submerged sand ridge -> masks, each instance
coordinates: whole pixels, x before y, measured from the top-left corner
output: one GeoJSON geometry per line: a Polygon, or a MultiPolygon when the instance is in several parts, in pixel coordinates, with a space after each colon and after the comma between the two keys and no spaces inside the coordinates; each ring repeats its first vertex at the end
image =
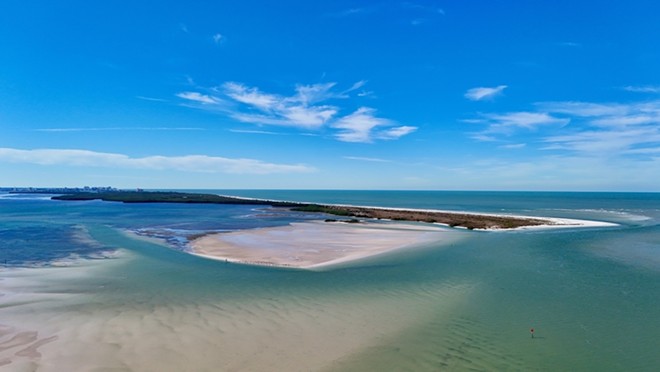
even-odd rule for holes
{"type": "Polygon", "coordinates": [[[189,245],[194,254],[209,258],[240,263],[309,269],[363,258],[405,247],[420,245],[441,241],[447,232],[436,226],[426,226],[397,223],[368,223],[350,224],[338,222],[306,222],[292,224],[283,227],[263,228],[226,233],[211,234],[193,240],[189,245]]]}

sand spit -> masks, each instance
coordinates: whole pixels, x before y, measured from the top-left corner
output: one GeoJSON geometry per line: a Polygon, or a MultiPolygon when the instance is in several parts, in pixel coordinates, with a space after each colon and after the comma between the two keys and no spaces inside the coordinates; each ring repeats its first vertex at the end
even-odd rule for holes
{"type": "MultiPolygon", "coordinates": [[[[312,269],[357,260],[402,248],[441,242],[447,238],[447,230],[435,224],[389,222],[365,222],[355,223],[315,221],[311,222],[295,223],[281,227],[261,228],[223,233],[209,234],[193,240],[189,245],[190,253],[207,258],[229,262],[267,266],[312,269]]],[[[617,225],[607,222],[553,218],[545,218],[546,224],[503,229],[492,228],[477,230],[500,231],[537,230],[564,228],[611,227],[617,225]]]]}
{"type": "Polygon", "coordinates": [[[194,240],[190,243],[191,251],[196,255],[219,260],[249,264],[309,269],[361,259],[397,249],[442,241],[446,231],[439,227],[397,223],[359,223],[351,224],[339,222],[307,222],[297,223],[282,227],[253,229],[228,233],[222,233],[207,235],[194,240]]]}
{"type": "Polygon", "coordinates": [[[358,218],[399,221],[420,222],[430,223],[462,229],[479,230],[518,230],[585,227],[608,227],[617,226],[617,224],[608,222],[548,217],[474,212],[433,209],[421,209],[356,205],[342,204],[320,204],[309,202],[295,202],[279,200],[261,199],[224,195],[218,195],[227,198],[262,203],[270,203],[274,206],[279,205],[300,204],[294,207],[287,206],[293,210],[300,211],[324,213],[358,218]]]}
{"type": "Polygon", "coordinates": [[[561,218],[548,217],[544,217],[544,219],[549,221],[549,224],[540,225],[536,226],[522,226],[511,230],[541,230],[546,229],[569,228],[588,228],[611,227],[619,226],[618,224],[610,222],[577,219],[561,218]]]}

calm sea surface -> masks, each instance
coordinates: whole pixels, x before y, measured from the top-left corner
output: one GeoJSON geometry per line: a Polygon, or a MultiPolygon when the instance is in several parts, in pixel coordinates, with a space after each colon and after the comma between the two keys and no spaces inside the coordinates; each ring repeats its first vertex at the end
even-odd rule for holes
{"type": "Polygon", "coordinates": [[[283,225],[320,216],[270,208],[247,206],[159,204],[128,204],[101,202],[58,202],[39,195],[0,195],[0,367],[54,371],[64,368],[135,370],[544,370],[660,370],[660,204],[660,193],[578,193],[363,191],[196,190],[236,196],[312,202],[574,218],[613,222],[617,227],[503,232],[480,232],[446,229],[447,241],[431,246],[395,252],[319,272],[236,265],[202,259],[185,253],[187,238],[203,233],[283,225]],[[19,351],[35,343],[17,343],[33,333],[39,355],[19,351]]]}

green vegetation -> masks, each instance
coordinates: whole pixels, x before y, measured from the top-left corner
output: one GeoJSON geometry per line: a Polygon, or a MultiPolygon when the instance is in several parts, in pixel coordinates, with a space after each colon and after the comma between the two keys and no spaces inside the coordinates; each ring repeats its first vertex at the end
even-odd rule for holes
{"type": "Polygon", "coordinates": [[[339,207],[319,205],[317,204],[301,204],[290,209],[293,211],[305,212],[318,213],[323,213],[341,216],[355,216],[352,212],[346,210],[339,207]]]}
{"type": "Polygon", "coordinates": [[[281,202],[238,198],[209,194],[186,193],[176,192],[119,191],[115,192],[105,192],[95,193],[83,192],[67,194],[53,197],[54,200],[80,201],[91,200],[98,200],[129,203],[188,203],[211,204],[230,204],[253,205],[266,205],[280,207],[287,207],[300,205],[297,203],[281,202]]]}
{"type": "Polygon", "coordinates": [[[461,227],[472,229],[512,228],[547,224],[548,221],[529,218],[454,213],[442,212],[343,206],[274,201],[258,199],[250,199],[207,194],[172,192],[116,191],[106,192],[75,192],[54,197],[51,199],[72,201],[81,200],[98,200],[129,203],[185,203],[258,205],[289,208],[294,211],[314,213],[322,213],[353,218],[342,222],[355,223],[360,222],[358,218],[377,219],[386,219],[398,221],[408,221],[446,224],[452,227],[461,227]]]}

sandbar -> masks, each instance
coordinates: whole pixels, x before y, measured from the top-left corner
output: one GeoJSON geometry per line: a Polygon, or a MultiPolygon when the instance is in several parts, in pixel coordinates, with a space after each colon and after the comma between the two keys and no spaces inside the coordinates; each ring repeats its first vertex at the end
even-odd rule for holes
{"type": "Polygon", "coordinates": [[[442,241],[448,234],[447,230],[437,226],[397,223],[353,223],[312,221],[292,224],[281,227],[259,228],[232,232],[211,234],[193,240],[189,245],[191,252],[196,255],[223,261],[258,265],[310,269],[361,259],[397,249],[428,244],[442,241]]]}

